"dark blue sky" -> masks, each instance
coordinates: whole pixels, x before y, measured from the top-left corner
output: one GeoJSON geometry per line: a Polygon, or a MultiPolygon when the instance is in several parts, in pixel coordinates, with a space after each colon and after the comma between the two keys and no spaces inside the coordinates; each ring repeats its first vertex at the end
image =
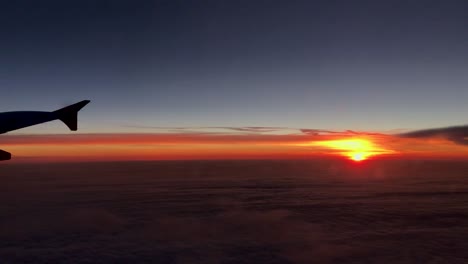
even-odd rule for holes
{"type": "MultiPolygon", "coordinates": [[[[9,1],[0,5],[0,66],[1,111],[22,110],[50,110],[84,99],[93,100],[81,117],[83,132],[142,131],[128,126],[280,126],[384,131],[395,128],[418,128],[468,123],[468,1],[454,1],[253,1],[115,1],[75,1],[9,1]]],[[[62,132],[64,127],[52,123],[29,131],[62,132]]]]}

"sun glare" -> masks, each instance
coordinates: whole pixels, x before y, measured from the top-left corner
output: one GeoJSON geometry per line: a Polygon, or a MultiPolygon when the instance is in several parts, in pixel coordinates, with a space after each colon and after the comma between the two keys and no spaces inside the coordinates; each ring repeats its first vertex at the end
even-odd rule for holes
{"type": "Polygon", "coordinates": [[[358,162],[365,160],[372,156],[393,153],[393,151],[384,148],[377,145],[370,140],[364,139],[353,138],[351,139],[346,139],[332,140],[320,141],[312,142],[299,145],[306,146],[312,146],[323,147],[338,151],[338,153],[342,155],[347,157],[352,160],[358,162]]]}

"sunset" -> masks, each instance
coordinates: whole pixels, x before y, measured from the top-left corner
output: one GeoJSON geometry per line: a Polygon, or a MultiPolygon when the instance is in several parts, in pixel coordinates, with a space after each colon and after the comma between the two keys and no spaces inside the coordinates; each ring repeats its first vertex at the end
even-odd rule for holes
{"type": "Polygon", "coordinates": [[[203,0],[191,1],[159,0],[137,1],[123,0],[37,1],[4,1],[0,9],[0,198],[0,263],[107,263],[214,264],[406,263],[468,263],[468,50],[468,2],[464,0],[431,1],[263,0],[203,0]]]}
{"type": "Polygon", "coordinates": [[[445,158],[468,159],[468,148],[443,138],[413,139],[403,138],[396,135],[363,135],[359,136],[344,133],[340,135],[332,134],[314,135],[299,133],[281,134],[285,131],[276,131],[277,134],[247,133],[232,132],[228,133],[163,133],[123,134],[25,135],[7,135],[2,137],[2,146],[14,154],[13,163],[49,161],[66,162],[129,160],[188,160],[207,159],[212,160],[233,159],[260,159],[271,158],[275,159],[308,158],[320,156],[343,158],[359,161],[370,159],[389,158],[414,158],[423,157],[435,159],[445,158]]]}

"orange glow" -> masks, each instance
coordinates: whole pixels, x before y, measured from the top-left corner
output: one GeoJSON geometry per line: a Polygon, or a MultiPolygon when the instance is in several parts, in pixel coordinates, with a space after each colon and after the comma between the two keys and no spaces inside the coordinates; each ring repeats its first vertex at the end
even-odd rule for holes
{"type": "Polygon", "coordinates": [[[337,150],[339,154],[343,155],[354,161],[362,161],[367,159],[372,156],[394,153],[394,151],[384,148],[367,139],[351,138],[353,139],[343,139],[333,140],[319,141],[302,144],[300,145],[323,147],[334,150],[337,150]]]}
{"type": "Polygon", "coordinates": [[[40,160],[49,161],[89,161],[140,160],[178,160],[201,159],[290,159],[300,158],[323,157],[334,155],[343,156],[354,161],[364,161],[374,157],[392,156],[396,158],[426,157],[431,158],[468,158],[468,148],[464,145],[460,145],[442,138],[418,139],[399,138],[391,135],[302,135],[298,134],[280,135],[245,135],[180,133],[182,134],[168,134],[84,134],[62,135],[3,135],[1,141],[1,148],[13,154],[13,162],[40,160]]]}
{"type": "Polygon", "coordinates": [[[3,137],[2,148],[13,154],[13,162],[40,160],[49,161],[103,161],[126,160],[182,160],[205,159],[237,159],[300,158],[309,156],[308,149],[296,149],[289,143],[303,141],[304,137],[294,136],[272,135],[268,136],[258,135],[249,136],[227,135],[181,134],[75,134],[73,135],[9,135],[3,137]]]}

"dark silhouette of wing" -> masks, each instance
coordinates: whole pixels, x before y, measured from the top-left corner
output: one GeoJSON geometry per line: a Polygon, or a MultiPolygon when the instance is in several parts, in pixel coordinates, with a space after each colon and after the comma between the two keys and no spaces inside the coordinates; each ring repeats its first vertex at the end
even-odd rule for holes
{"type": "Polygon", "coordinates": [[[58,116],[59,121],[60,120],[68,126],[71,131],[77,131],[77,122],[78,112],[91,101],[85,100],[80,102],[63,108],[58,110],[54,111],[58,116]]]}
{"type": "MultiPolygon", "coordinates": [[[[70,130],[75,131],[78,129],[78,112],[91,101],[85,100],[69,106],[68,106],[52,112],[28,111],[6,112],[0,114],[0,134],[39,124],[56,120],[61,120],[70,130]]],[[[11,159],[11,154],[0,149],[0,160],[7,160],[11,159]]]]}

